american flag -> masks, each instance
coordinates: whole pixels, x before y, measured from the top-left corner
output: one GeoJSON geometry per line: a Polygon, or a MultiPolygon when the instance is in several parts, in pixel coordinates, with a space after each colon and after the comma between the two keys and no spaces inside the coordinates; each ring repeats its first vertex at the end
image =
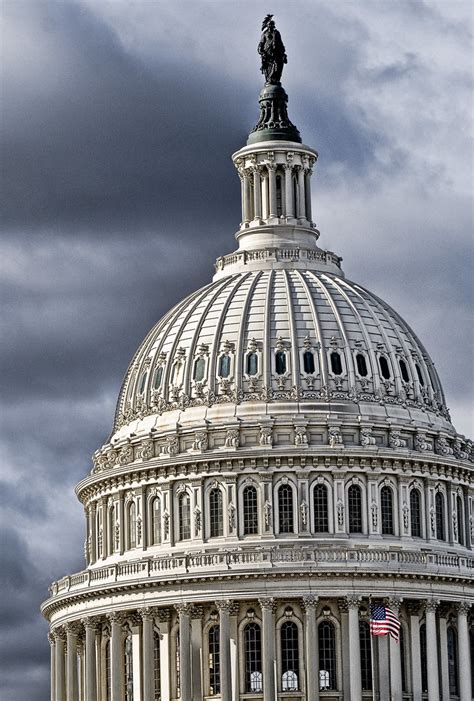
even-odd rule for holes
{"type": "Polygon", "coordinates": [[[381,636],[389,634],[398,644],[399,640],[400,621],[396,615],[388,608],[380,604],[371,605],[370,631],[372,635],[379,635],[381,636]]]}

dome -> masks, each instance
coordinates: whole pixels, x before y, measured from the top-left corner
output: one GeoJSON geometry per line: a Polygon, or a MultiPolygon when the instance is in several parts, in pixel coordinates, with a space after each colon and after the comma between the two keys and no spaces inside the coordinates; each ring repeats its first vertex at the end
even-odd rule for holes
{"type": "Polygon", "coordinates": [[[267,411],[310,412],[332,411],[359,416],[366,420],[416,421],[430,427],[449,429],[449,420],[439,379],[430,357],[406,322],[382,300],[359,285],[319,265],[319,269],[304,269],[297,261],[275,262],[269,268],[232,274],[217,280],[190,295],[177,305],[156,324],[139,348],[126,376],[118,402],[116,427],[123,436],[129,423],[136,433],[136,419],[204,405],[212,417],[212,407],[226,404],[239,405],[243,414],[247,402],[263,402],[267,411]]]}

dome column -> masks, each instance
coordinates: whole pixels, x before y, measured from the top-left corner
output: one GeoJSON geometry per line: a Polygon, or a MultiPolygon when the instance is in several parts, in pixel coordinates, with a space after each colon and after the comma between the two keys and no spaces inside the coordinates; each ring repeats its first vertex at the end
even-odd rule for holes
{"type": "Polygon", "coordinates": [[[263,701],[275,701],[277,696],[275,685],[275,637],[274,612],[275,600],[272,598],[260,598],[259,601],[262,613],[262,626],[263,648],[262,652],[263,660],[263,701]]]}
{"type": "Polygon", "coordinates": [[[192,701],[190,652],[191,646],[191,627],[190,620],[192,608],[190,604],[182,604],[175,607],[179,616],[179,644],[180,666],[180,681],[181,701],[192,701]]]}
{"type": "Polygon", "coordinates": [[[142,622],[143,677],[143,691],[145,699],[155,699],[154,676],[154,636],[153,632],[154,614],[153,609],[149,607],[145,607],[139,611],[142,622]]]}
{"type": "Polygon", "coordinates": [[[159,620],[160,642],[160,681],[161,701],[170,701],[171,696],[170,687],[170,623],[171,613],[169,609],[160,609],[158,612],[159,620]]]}
{"type": "Polygon", "coordinates": [[[420,629],[420,604],[417,600],[408,603],[408,610],[410,618],[410,639],[411,661],[411,677],[413,701],[421,701],[422,697],[421,662],[420,629]]]}
{"type": "Polygon", "coordinates": [[[426,628],[427,669],[428,685],[428,696],[431,701],[439,701],[440,696],[439,691],[438,661],[437,639],[436,620],[436,610],[439,604],[438,600],[427,600],[425,606],[426,628]]]}
{"type": "Polygon", "coordinates": [[[66,623],[67,647],[67,652],[66,687],[66,693],[67,701],[78,701],[78,696],[79,692],[78,685],[77,643],[77,639],[80,628],[77,623],[66,623]]]}
{"type": "Polygon", "coordinates": [[[318,601],[318,596],[309,595],[303,598],[302,602],[305,613],[306,662],[306,697],[307,701],[319,701],[319,688],[318,661],[319,657],[318,650],[318,642],[316,616],[316,609],[318,601]]]}
{"type": "Polygon", "coordinates": [[[471,663],[468,625],[467,617],[470,610],[469,604],[462,602],[457,605],[458,640],[459,658],[458,670],[459,668],[459,685],[460,701],[471,701],[472,696],[471,681],[471,663]]]}
{"type": "Polygon", "coordinates": [[[221,701],[232,701],[231,668],[230,643],[230,613],[232,606],[232,601],[217,601],[216,605],[219,612],[219,640],[220,662],[220,687],[221,701]]]}
{"type": "Polygon", "coordinates": [[[122,701],[123,695],[123,656],[122,633],[122,625],[124,621],[124,616],[120,613],[111,613],[108,617],[111,627],[111,701],[122,701]]]}
{"type": "Polygon", "coordinates": [[[53,634],[49,632],[48,638],[50,645],[50,692],[50,701],[55,701],[56,696],[55,695],[55,638],[53,634]]]}
{"type": "Polygon", "coordinates": [[[298,187],[297,192],[298,192],[297,203],[297,216],[298,220],[306,220],[305,192],[305,174],[303,166],[297,166],[296,170],[297,170],[298,187]]]}
{"type": "MultiPolygon", "coordinates": [[[[402,701],[402,682],[401,659],[401,654],[400,643],[398,643],[389,635],[390,672],[391,696],[391,701],[402,701]]],[[[397,598],[391,598],[389,601],[389,606],[399,619],[399,615],[401,600],[397,598]]]]}
{"type": "Polygon", "coordinates": [[[309,222],[313,221],[312,220],[311,194],[311,184],[310,180],[312,173],[312,169],[308,166],[305,170],[305,178],[304,176],[305,184],[305,193],[306,213],[306,217],[309,222]]]}
{"type": "Polygon", "coordinates": [[[275,219],[278,217],[277,208],[276,178],[276,168],[274,162],[270,162],[272,163],[267,164],[269,183],[269,211],[268,215],[270,219],[275,219]]]}
{"type": "Polygon", "coordinates": [[[362,693],[361,678],[360,655],[359,613],[360,597],[348,596],[346,599],[348,612],[349,634],[349,650],[350,688],[350,699],[357,701],[361,699],[362,693]]]}
{"type": "Polygon", "coordinates": [[[81,621],[85,629],[85,698],[89,701],[97,701],[97,683],[96,660],[96,646],[97,620],[91,617],[87,617],[81,621]]]}
{"type": "Polygon", "coordinates": [[[192,608],[191,623],[191,664],[192,686],[192,695],[193,701],[199,701],[203,698],[202,681],[202,662],[201,655],[203,647],[202,622],[203,618],[203,607],[195,604],[192,608]]]}
{"type": "Polygon", "coordinates": [[[259,167],[255,165],[252,167],[253,179],[253,190],[254,200],[253,204],[254,214],[254,222],[260,223],[262,216],[262,207],[261,184],[261,179],[259,167]]]}
{"type": "MultiPolygon", "coordinates": [[[[284,165],[285,171],[285,208],[286,220],[288,221],[295,218],[294,206],[293,187],[293,171],[291,161],[284,165]]],[[[287,154],[287,158],[289,158],[290,154],[287,154]]]]}
{"type": "Polygon", "coordinates": [[[53,634],[55,638],[55,701],[66,701],[65,667],[65,647],[66,637],[64,629],[60,628],[55,630],[53,634]]]}

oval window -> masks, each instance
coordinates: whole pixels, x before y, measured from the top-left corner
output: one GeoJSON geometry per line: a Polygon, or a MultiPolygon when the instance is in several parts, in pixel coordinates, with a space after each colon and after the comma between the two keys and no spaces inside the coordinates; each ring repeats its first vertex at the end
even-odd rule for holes
{"type": "Polygon", "coordinates": [[[305,351],[303,355],[304,372],[308,374],[312,374],[315,372],[315,368],[314,355],[311,351],[305,351]]]}
{"type": "Polygon", "coordinates": [[[379,358],[379,362],[381,373],[383,378],[388,380],[391,376],[389,365],[386,357],[384,356],[380,356],[379,358]]]}
{"type": "Polygon", "coordinates": [[[162,379],[163,375],[163,366],[159,366],[156,371],[155,375],[154,388],[157,389],[161,386],[162,379]]]}
{"type": "Polygon", "coordinates": [[[204,378],[206,363],[205,359],[201,357],[195,361],[194,370],[194,375],[193,379],[198,382],[203,380],[204,378]]]}
{"type": "Polygon", "coordinates": [[[219,364],[219,376],[223,378],[227,378],[229,376],[230,372],[231,361],[230,356],[226,355],[222,355],[220,359],[219,364]]]}
{"type": "Polygon", "coordinates": [[[247,355],[247,375],[252,376],[256,375],[258,372],[258,357],[256,353],[252,352],[247,355]]]}
{"type": "Polygon", "coordinates": [[[139,389],[139,393],[142,394],[144,393],[146,382],[147,377],[147,373],[145,372],[142,376],[139,389]]]}
{"type": "Polygon", "coordinates": [[[342,366],[341,358],[339,354],[340,353],[333,351],[330,356],[331,363],[331,367],[333,374],[337,375],[341,375],[343,371],[342,366]]]}
{"type": "Polygon", "coordinates": [[[424,386],[425,383],[424,382],[423,376],[420,368],[417,363],[415,366],[419,382],[421,386],[424,386]]]}
{"type": "Polygon", "coordinates": [[[361,353],[357,354],[356,359],[358,373],[361,377],[365,377],[369,374],[368,373],[367,365],[365,356],[361,353]]]}
{"type": "Polygon", "coordinates": [[[282,351],[277,351],[275,354],[275,368],[277,375],[281,375],[285,374],[286,370],[286,354],[282,351]]]}
{"type": "Polygon", "coordinates": [[[400,358],[399,363],[400,369],[403,381],[408,382],[409,382],[409,376],[406,364],[404,360],[400,358]]]}

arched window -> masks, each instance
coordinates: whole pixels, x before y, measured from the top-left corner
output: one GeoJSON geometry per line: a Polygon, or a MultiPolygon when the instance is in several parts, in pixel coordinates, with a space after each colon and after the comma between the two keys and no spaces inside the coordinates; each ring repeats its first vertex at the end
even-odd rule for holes
{"type": "Polygon", "coordinates": [[[337,688],[336,675],[336,659],[335,632],[333,624],[328,621],[322,621],[318,627],[319,655],[319,674],[320,690],[334,690],[337,688]]]}
{"type": "Polygon", "coordinates": [[[156,630],[154,630],[153,637],[153,663],[154,685],[154,697],[153,701],[161,701],[161,680],[160,657],[160,633],[156,630]]]}
{"type": "Polygon", "coordinates": [[[247,355],[246,370],[248,376],[254,376],[258,374],[258,356],[256,352],[252,352],[247,355]]]}
{"type": "Polygon", "coordinates": [[[108,554],[113,554],[116,548],[115,527],[115,505],[110,505],[108,512],[108,554]]]}
{"type": "Polygon", "coordinates": [[[210,527],[210,537],[219,537],[223,535],[223,510],[222,493],[219,487],[211,489],[209,496],[209,505],[210,527]]]}
{"type": "Polygon", "coordinates": [[[250,535],[258,533],[258,512],[257,491],[254,486],[248,485],[243,489],[243,531],[244,535],[250,535]]]}
{"type": "Polygon", "coordinates": [[[230,374],[231,364],[231,359],[229,355],[221,355],[219,362],[219,376],[223,378],[227,378],[230,374]]]}
{"type": "Polygon", "coordinates": [[[161,385],[163,374],[164,366],[160,365],[156,370],[154,384],[154,389],[159,389],[161,385]]]}
{"type": "Polygon", "coordinates": [[[193,379],[197,382],[201,382],[204,378],[205,374],[206,362],[205,358],[199,357],[195,362],[194,366],[194,370],[193,379]]]}
{"type": "Polygon", "coordinates": [[[420,627],[420,649],[421,667],[422,689],[422,693],[427,693],[428,689],[427,659],[427,653],[426,630],[426,625],[422,624],[420,627]]]}
{"type": "Polygon", "coordinates": [[[456,502],[457,508],[457,513],[458,535],[458,540],[461,545],[465,545],[464,524],[464,514],[463,501],[461,497],[457,496],[456,502]]]}
{"type": "Polygon", "coordinates": [[[263,690],[262,661],[261,648],[261,630],[259,624],[252,622],[246,625],[244,629],[244,645],[245,667],[245,690],[248,694],[252,692],[261,693],[263,690]]]}
{"type": "Polygon", "coordinates": [[[418,380],[421,386],[424,386],[424,379],[420,368],[418,364],[415,365],[415,366],[417,374],[418,380]]]}
{"type": "Polygon", "coordinates": [[[281,670],[282,676],[282,691],[297,691],[299,688],[299,652],[298,629],[296,624],[291,621],[284,622],[280,629],[281,653],[282,666],[281,670]]]}
{"type": "Polygon", "coordinates": [[[327,487],[323,484],[316,484],[313,493],[314,517],[314,533],[325,533],[329,531],[328,500],[327,487]]]}
{"type": "Polygon", "coordinates": [[[304,372],[308,374],[315,374],[315,366],[314,355],[312,351],[306,350],[303,355],[303,360],[304,372]]]}
{"type": "Polygon", "coordinates": [[[333,375],[341,375],[343,372],[341,357],[339,353],[334,351],[330,354],[331,368],[333,375]]]}
{"type": "Polygon", "coordinates": [[[448,665],[449,687],[450,695],[458,695],[459,691],[458,686],[459,671],[458,668],[458,656],[457,635],[453,627],[449,626],[447,630],[447,645],[448,665]]]}
{"type": "Polygon", "coordinates": [[[293,499],[293,491],[290,485],[284,484],[279,487],[278,492],[279,522],[279,533],[294,533],[293,499]]]}
{"type": "Polygon", "coordinates": [[[436,528],[436,536],[438,540],[445,540],[444,510],[444,499],[443,495],[439,492],[436,493],[435,502],[436,528]]]}
{"type": "Polygon", "coordinates": [[[409,382],[410,379],[405,361],[403,359],[399,359],[399,364],[402,378],[404,382],[409,382]]]}
{"type": "Polygon", "coordinates": [[[384,356],[379,356],[379,364],[381,373],[383,378],[388,380],[391,376],[390,368],[388,362],[387,358],[384,356]]]}
{"type": "Polygon", "coordinates": [[[219,636],[219,625],[214,625],[209,629],[208,638],[208,642],[209,648],[208,652],[209,656],[209,695],[213,695],[220,694],[221,691],[220,686],[220,659],[219,636]]]}
{"type": "Polygon", "coordinates": [[[191,522],[190,501],[190,497],[188,493],[184,492],[179,496],[179,507],[178,511],[179,513],[179,534],[180,540],[191,539],[191,522]]]}
{"type": "Polygon", "coordinates": [[[391,488],[385,485],[381,490],[381,510],[382,532],[383,535],[394,535],[393,503],[393,493],[391,488]]]}
{"type": "Polygon", "coordinates": [[[136,526],[137,522],[136,515],[136,506],[134,501],[131,501],[128,506],[127,513],[127,544],[129,549],[136,547],[136,526]]]}
{"type": "Polygon", "coordinates": [[[129,631],[125,639],[124,648],[124,679],[125,701],[133,701],[133,654],[132,635],[129,631]]]}
{"type": "Polygon", "coordinates": [[[286,356],[285,352],[281,351],[277,351],[275,354],[275,368],[276,374],[280,375],[284,375],[286,372],[286,356]]]}
{"type": "Polygon", "coordinates": [[[348,490],[349,525],[349,533],[362,533],[363,528],[362,515],[362,498],[360,486],[352,484],[348,490]]]}
{"type": "Polygon", "coordinates": [[[361,676],[362,690],[372,690],[372,670],[371,647],[369,624],[365,621],[360,621],[359,624],[360,651],[361,671],[361,676]]]}
{"type": "Polygon", "coordinates": [[[144,372],[141,378],[139,389],[139,393],[142,394],[144,393],[146,384],[147,376],[147,372],[144,372]]]}
{"type": "Polygon", "coordinates": [[[411,529],[411,533],[412,537],[422,537],[421,509],[421,495],[419,489],[413,488],[410,493],[410,511],[411,529]]]}
{"type": "Polygon", "coordinates": [[[112,688],[111,681],[111,642],[109,637],[105,644],[105,673],[106,695],[106,701],[111,701],[112,688]]]}
{"type": "Polygon", "coordinates": [[[366,377],[368,374],[366,359],[364,355],[360,353],[359,352],[356,356],[356,361],[358,374],[363,377],[366,377]]]}
{"type": "Polygon", "coordinates": [[[152,525],[152,544],[156,545],[161,543],[161,503],[159,497],[155,497],[152,501],[151,507],[152,525]]]}

